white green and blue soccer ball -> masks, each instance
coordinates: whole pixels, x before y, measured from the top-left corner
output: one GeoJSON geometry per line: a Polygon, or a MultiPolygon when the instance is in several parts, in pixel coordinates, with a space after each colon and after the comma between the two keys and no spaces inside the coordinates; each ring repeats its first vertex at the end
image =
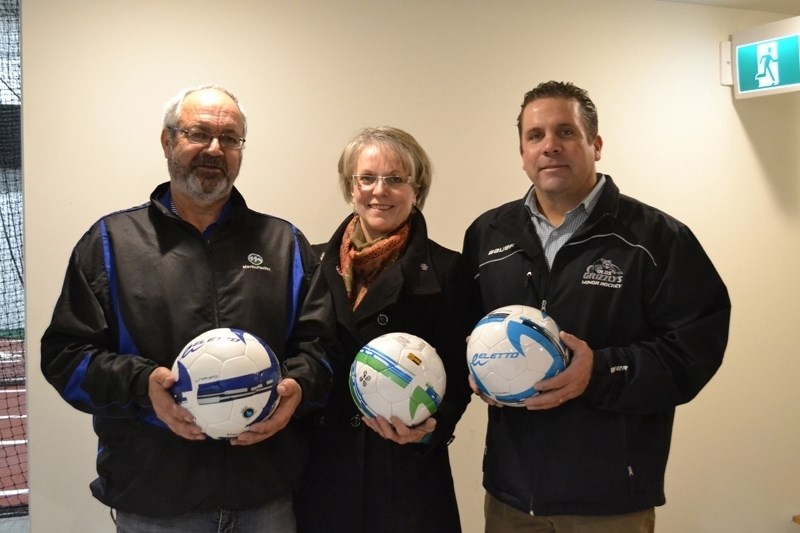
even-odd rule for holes
{"type": "Polygon", "coordinates": [[[369,417],[380,416],[388,420],[395,415],[407,426],[416,426],[436,412],[445,393],[446,381],[445,368],[435,348],[419,337],[406,333],[396,332],[379,336],[368,343],[359,351],[351,365],[349,386],[354,402],[362,414],[369,417]]]}
{"type": "Polygon", "coordinates": [[[555,376],[566,368],[569,362],[568,350],[559,338],[559,328],[553,319],[541,310],[529,306],[511,305],[496,309],[485,316],[475,326],[469,338],[467,349],[467,360],[470,373],[482,394],[501,404],[511,406],[523,406],[525,399],[539,393],[534,386],[538,381],[555,376]]]}
{"type": "Polygon", "coordinates": [[[271,348],[257,336],[239,329],[229,328],[218,328],[204,332],[186,344],[175,361],[172,370],[177,380],[171,390],[177,402],[191,412],[203,432],[214,439],[231,439],[246,431],[249,425],[268,418],[280,402],[276,386],[280,380],[280,368],[278,360],[271,348]]]}

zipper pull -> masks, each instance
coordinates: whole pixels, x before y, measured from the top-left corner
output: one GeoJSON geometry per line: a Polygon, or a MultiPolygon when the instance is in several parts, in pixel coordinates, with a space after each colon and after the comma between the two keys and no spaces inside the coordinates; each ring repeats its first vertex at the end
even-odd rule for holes
{"type": "Polygon", "coordinates": [[[522,287],[526,288],[530,286],[532,282],[532,272],[530,271],[526,273],[526,275],[525,280],[522,287]]]}
{"type": "Polygon", "coordinates": [[[546,313],[546,306],[547,304],[546,299],[543,299],[541,305],[541,311],[544,313],[546,313]]]}

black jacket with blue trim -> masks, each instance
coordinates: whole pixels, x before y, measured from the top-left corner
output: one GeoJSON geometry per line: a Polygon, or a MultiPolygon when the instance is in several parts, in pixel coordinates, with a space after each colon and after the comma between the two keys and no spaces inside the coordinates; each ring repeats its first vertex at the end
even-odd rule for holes
{"type": "Polygon", "coordinates": [[[522,511],[539,515],[592,515],[628,513],[663,504],[665,472],[675,407],[693,399],[719,368],[727,342],[731,304],[724,284],[690,228],[662,212],[621,194],[608,175],[598,203],[588,219],[557,254],[550,269],[523,200],[511,202],[481,215],[466,231],[463,254],[473,277],[470,294],[473,320],[503,305],[522,304],[545,309],[562,329],[586,341],[594,351],[594,371],[585,394],[554,409],[542,411],[490,407],[484,459],[484,486],[491,495],[522,511]]]}
{"type": "Polygon", "coordinates": [[[333,339],[332,302],[317,260],[304,236],[288,222],[250,210],[235,188],[225,214],[208,236],[203,236],[191,225],[176,216],[159,201],[168,193],[168,182],[155,189],[148,204],[106,216],[93,225],[74,248],[51,323],[42,337],[41,368],[46,378],[73,407],[94,415],[94,428],[99,440],[97,463],[98,478],[90,485],[94,496],[109,507],[150,516],[176,515],[188,511],[221,507],[239,509],[261,505],[277,497],[288,495],[298,485],[307,457],[307,446],[293,423],[271,438],[252,446],[232,446],[226,441],[188,441],[172,433],[155,416],[148,397],[148,375],[158,366],[171,367],[181,348],[196,335],[216,327],[235,327],[251,332],[265,341],[277,354],[284,376],[296,379],[304,390],[300,410],[312,409],[324,402],[333,375],[324,347],[333,339]]]}

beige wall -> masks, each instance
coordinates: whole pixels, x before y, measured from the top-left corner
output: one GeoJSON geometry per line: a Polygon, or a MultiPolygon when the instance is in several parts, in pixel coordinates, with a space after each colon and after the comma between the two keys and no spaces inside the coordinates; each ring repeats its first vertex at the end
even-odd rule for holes
{"type": "MultiPolygon", "coordinates": [[[[250,127],[244,165],[238,185],[254,208],[293,220],[314,241],[324,241],[348,210],[336,187],[335,163],[346,140],[359,126],[391,124],[410,130],[431,154],[437,173],[425,212],[435,240],[459,249],[464,228],[482,211],[523,194],[528,184],[520,166],[514,123],[522,93],[540,81],[566,78],[588,89],[599,107],[604,153],[598,169],[612,174],[623,191],[669,212],[693,227],[729,286],[734,308],[730,346],[721,371],[695,401],[678,409],[667,479],[667,505],[657,510],[657,532],[792,532],[791,515],[800,513],[800,426],[798,422],[800,360],[793,335],[797,330],[800,241],[800,97],[798,93],[733,102],[730,88],[719,85],[718,44],[732,32],[781,18],[773,14],[642,0],[524,0],[288,1],[26,0],[22,5],[26,260],[29,373],[31,525],[34,533],[113,531],[107,511],[90,496],[95,443],[89,416],[68,408],[39,373],[38,341],[51,313],[71,247],[92,222],[106,212],[138,204],[167,174],[158,141],[162,104],[181,87],[212,80],[236,91],[249,111],[250,127]]],[[[473,402],[458,429],[452,452],[465,533],[482,532],[480,472],[484,406],[473,402]]]]}

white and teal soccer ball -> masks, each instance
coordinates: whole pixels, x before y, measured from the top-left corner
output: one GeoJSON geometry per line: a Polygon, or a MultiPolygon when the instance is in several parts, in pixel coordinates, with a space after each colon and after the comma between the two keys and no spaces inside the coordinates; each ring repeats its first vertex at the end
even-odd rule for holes
{"type": "Polygon", "coordinates": [[[369,417],[381,416],[388,420],[395,415],[407,426],[416,426],[437,411],[445,392],[446,378],[444,366],[434,347],[419,337],[405,333],[397,332],[383,335],[372,340],[359,351],[351,365],[349,386],[354,402],[362,414],[369,417]]]}
{"type": "Polygon", "coordinates": [[[496,309],[480,320],[470,335],[467,350],[467,360],[470,373],[481,392],[501,404],[511,406],[523,406],[525,399],[539,393],[534,386],[538,381],[555,376],[569,365],[568,352],[559,337],[559,328],[552,318],[539,309],[521,305],[512,305],[496,309]]]}
{"type": "Polygon", "coordinates": [[[263,420],[270,416],[278,404],[279,398],[276,387],[280,379],[280,368],[277,358],[269,346],[256,336],[242,330],[231,328],[220,328],[206,331],[189,342],[183,349],[175,361],[172,370],[177,379],[171,390],[177,402],[191,412],[204,433],[215,439],[231,439],[246,431],[250,424],[263,420]]]}

